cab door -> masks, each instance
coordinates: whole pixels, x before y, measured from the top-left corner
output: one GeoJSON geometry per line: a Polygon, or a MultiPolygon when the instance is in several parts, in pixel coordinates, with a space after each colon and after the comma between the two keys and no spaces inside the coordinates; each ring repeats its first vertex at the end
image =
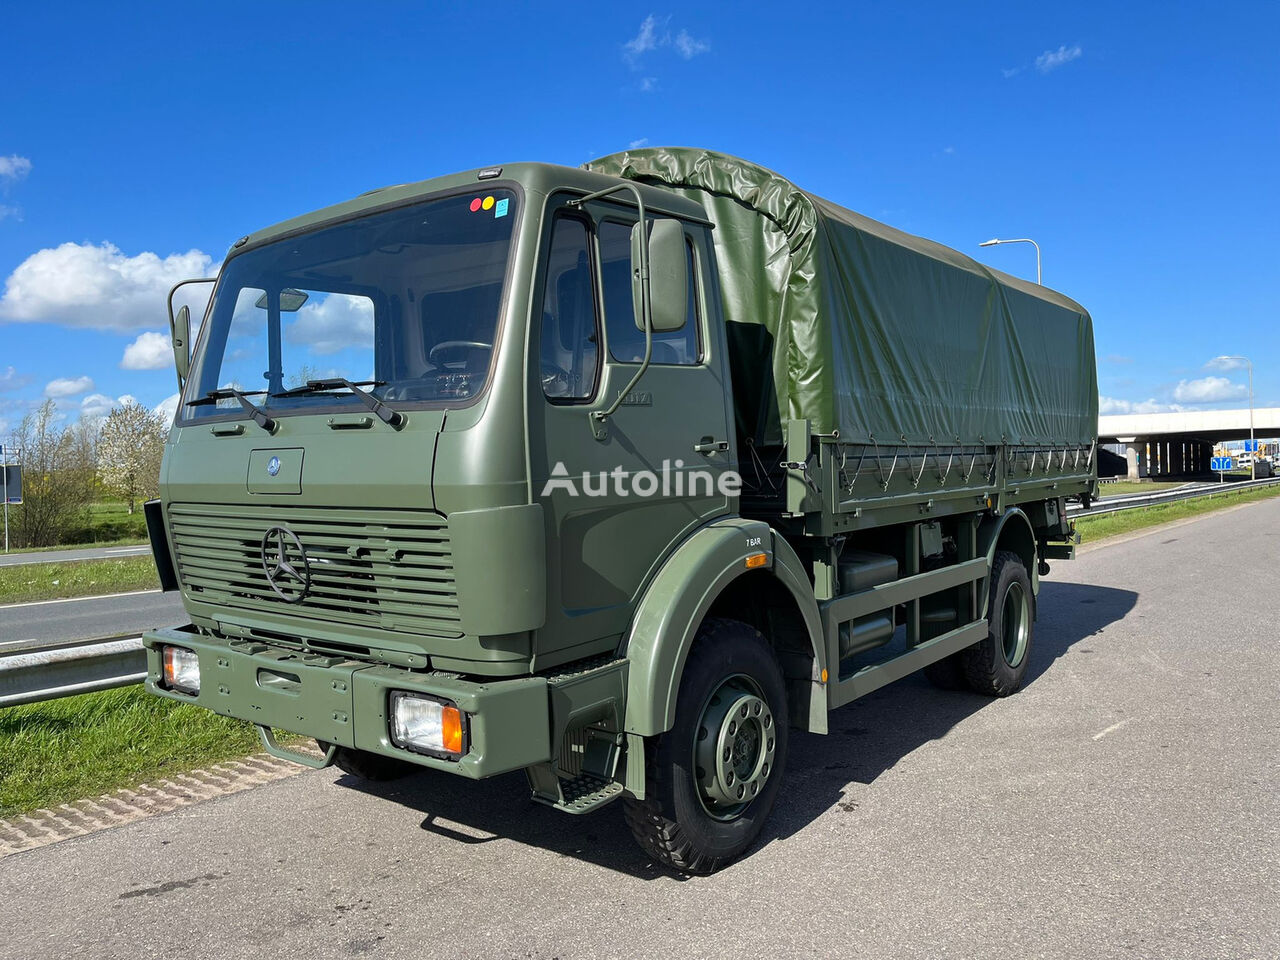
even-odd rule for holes
{"type": "Polygon", "coordinates": [[[689,293],[685,325],[680,330],[654,335],[651,364],[597,437],[589,414],[605,409],[631,381],[644,355],[644,333],[636,325],[632,304],[630,234],[636,218],[619,205],[599,204],[582,211],[562,209],[549,219],[543,241],[540,305],[530,352],[538,366],[530,400],[531,471],[535,498],[543,504],[547,524],[548,616],[537,645],[539,667],[613,649],[627,625],[642,588],[664,558],[695,528],[738,507],[732,483],[736,461],[728,403],[731,395],[720,331],[708,322],[714,301],[707,296],[711,247],[702,225],[685,225],[689,270],[689,293]]]}

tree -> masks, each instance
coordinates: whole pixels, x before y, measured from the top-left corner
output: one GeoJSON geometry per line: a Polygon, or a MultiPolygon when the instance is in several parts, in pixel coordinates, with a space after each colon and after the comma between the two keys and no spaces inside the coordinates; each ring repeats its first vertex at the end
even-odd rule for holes
{"type": "Polygon", "coordinates": [[[130,400],[120,407],[113,409],[103,423],[97,442],[98,470],[104,484],[127,500],[129,513],[134,513],[137,500],[156,496],[167,423],[161,416],[130,400]]]}
{"type": "Polygon", "coordinates": [[[60,426],[54,401],[47,399],[42,406],[25,416],[14,439],[14,447],[22,452],[23,472],[23,500],[16,517],[16,540],[20,545],[30,547],[47,546],[59,543],[68,528],[80,521],[93,496],[95,471],[93,461],[92,430],[82,423],[69,428],[60,426]]]}

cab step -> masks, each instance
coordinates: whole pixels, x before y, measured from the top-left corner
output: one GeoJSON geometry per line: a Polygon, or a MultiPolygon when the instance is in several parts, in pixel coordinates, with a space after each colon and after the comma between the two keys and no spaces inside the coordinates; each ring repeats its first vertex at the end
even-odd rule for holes
{"type": "Polygon", "coordinates": [[[559,799],[534,791],[533,800],[570,814],[583,814],[594,810],[615,800],[623,794],[624,786],[616,781],[609,780],[587,773],[583,773],[569,780],[559,779],[558,784],[559,799]]]}

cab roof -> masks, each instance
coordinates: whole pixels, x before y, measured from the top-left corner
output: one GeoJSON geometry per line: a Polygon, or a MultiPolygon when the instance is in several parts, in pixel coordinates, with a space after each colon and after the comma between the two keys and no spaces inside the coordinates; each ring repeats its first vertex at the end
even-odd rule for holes
{"type": "MultiPolygon", "coordinates": [[[[623,179],[577,168],[545,163],[520,162],[499,166],[483,167],[431,179],[372,190],[345,201],[300,215],[254,232],[236,241],[228,253],[229,257],[286,237],[359,216],[421,201],[434,194],[472,187],[479,192],[490,186],[515,184],[525,195],[529,204],[562,189],[585,194],[632,182],[623,179]]],[[[705,211],[698,202],[657,187],[637,183],[647,210],[698,222],[708,223],[705,211]]]]}

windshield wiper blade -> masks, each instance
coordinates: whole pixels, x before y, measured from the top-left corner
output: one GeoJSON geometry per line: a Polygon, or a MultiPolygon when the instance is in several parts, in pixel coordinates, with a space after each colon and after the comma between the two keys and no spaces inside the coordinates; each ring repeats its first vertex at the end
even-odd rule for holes
{"type": "Polygon", "coordinates": [[[367,386],[382,386],[386,381],[368,381],[354,382],[344,378],[339,377],[315,380],[309,380],[302,386],[271,395],[278,398],[298,396],[335,390],[342,388],[348,389],[354,395],[381,420],[394,428],[399,428],[405,421],[404,415],[390,407],[372,394],[360,388],[367,386]]]}
{"type": "Polygon", "coordinates": [[[277,425],[276,420],[268,415],[259,407],[249,400],[249,396],[257,396],[268,393],[266,390],[248,391],[242,391],[232,388],[222,388],[208,391],[202,398],[187,402],[187,406],[207,405],[216,404],[219,400],[230,399],[236,399],[242,407],[258,425],[268,432],[273,434],[277,425]]]}

